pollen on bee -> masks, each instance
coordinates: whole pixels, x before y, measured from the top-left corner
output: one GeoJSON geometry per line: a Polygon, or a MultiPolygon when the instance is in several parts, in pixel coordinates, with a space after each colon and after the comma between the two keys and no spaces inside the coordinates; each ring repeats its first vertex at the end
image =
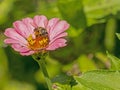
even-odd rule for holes
{"type": "Polygon", "coordinates": [[[27,40],[32,46],[35,42],[35,39],[34,41],[31,34],[27,39],[27,40]]]}
{"type": "Polygon", "coordinates": [[[38,51],[43,49],[47,47],[49,43],[49,40],[48,36],[39,36],[33,39],[32,35],[30,35],[27,39],[28,43],[28,47],[31,49],[36,51],[37,50],[38,51]]]}
{"type": "Polygon", "coordinates": [[[45,43],[49,40],[46,38],[42,40],[44,41],[43,42],[45,43]]]}
{"type": "Polygon", "coordinates": [[[38,42],[40,43],[38,44],[43,45],[44,41],[42,40],[38,42]]]}

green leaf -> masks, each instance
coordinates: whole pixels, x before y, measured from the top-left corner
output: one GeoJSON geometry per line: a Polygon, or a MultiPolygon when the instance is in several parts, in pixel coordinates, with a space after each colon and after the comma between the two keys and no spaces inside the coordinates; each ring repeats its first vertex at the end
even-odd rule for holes
{"type": "Polygon", "coordinates": [[[77,29],[82,28],[84,28],[86,25],[86,19],[83,9],[82,0],[78,1],[79,0],[58,0],[58,6],[59,10],[61,13],[64,19],[66,19],[71,25],[77,29]]]}
{"type": "Polygon", "coordinates": [[[74,76],[69,76],[65,74],[60,74],[62,75],[58,75],[54,78],[53,78],[52,82],[55,83],[63,84],[63,85],[67,84],[71,86],[73,86],[77,84],[74,78],[72,77],[74,76]]]}
{"type": "Polygon", "coordinates": [[[77,82],[78,84],[72,87],[72,90],[93,90],[91,89],[87,87],[86,87],[79,82],[77,82]]]}
{"type": "Polygon", "coordinates": [[[118,33],[116,33],[117,36],[120,41],[120,34],[118,33]]]}
{"type": "Polygon", "coordinates": [[[92,89],[93,90],[120,90],[120,84],[119,86],[120,82],[120,73],[115,71],[101,70],[98,70],[94,71],[90,71],[85,73],[80,77],[76,77],[76,80],[79,81],[79,82],[87,87],[92,89]]]}
{"type": "Polygon", "coordinates": [[[107,55],[108,57],[111,61],[111,70],[120,70],[120,59],[112,55],[107,52],[107,55]]]}

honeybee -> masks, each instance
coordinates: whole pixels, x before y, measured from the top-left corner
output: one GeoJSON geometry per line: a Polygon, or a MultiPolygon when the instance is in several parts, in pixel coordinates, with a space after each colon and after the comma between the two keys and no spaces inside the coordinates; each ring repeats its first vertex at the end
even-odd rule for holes
{"type": "Polygon", "coordinates": [[[38,27],[34,29],[35,35],[36,37],[40,37],[40,36],[44,37],[48,37],[48,34],[45,28],[39,27],[38,27]]]}

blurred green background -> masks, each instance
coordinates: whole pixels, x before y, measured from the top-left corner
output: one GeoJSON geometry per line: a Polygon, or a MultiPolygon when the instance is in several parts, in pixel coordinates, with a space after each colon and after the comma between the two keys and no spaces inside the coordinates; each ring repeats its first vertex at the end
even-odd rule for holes
{"type": "Polygon", "coordinates": [[[91,70],[102,69],[109,69],[110,65],[110,62],[106,55],[106,50],[112,53],[118,57],[120,57],[120,42],[117,38],[115,34],[120,32],[120,0],[0,0],[0,90],[47,90],[47,89],[46,85],[44,81],[45,81],[37,63],[33,60],[31,56],[22,56],[15,52],[11,47],[4,44],[3,41],[6,38],[3,34],[5,29],[9,27],[12,27],[12,23],[17,20],[20,19],[27,17],[34,17],[34,15],[46,15],[49,19],[54,17],[58,17],[62,19],[67,20],[69,24],[70,22],[70,27],[67,31],[69,35],[66,39],[68,40],[68,45],[65,47],[49,53],[49,55],[46,60],[47,68],[51,78],[53,78],[57,75],[61,73],[68,73],[74,76],[79,75],[80,75],[84,72],[91,70]]]}

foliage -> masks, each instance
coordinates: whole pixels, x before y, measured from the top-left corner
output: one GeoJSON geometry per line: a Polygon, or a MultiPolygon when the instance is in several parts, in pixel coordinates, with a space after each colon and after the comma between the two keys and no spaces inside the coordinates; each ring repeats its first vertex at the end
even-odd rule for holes
{"type": "Polygon", "coordinates": [[[110,71],[106,70],[108,71],[102,70],[104,71],[100,70],[95,70],[97,71],[92,71],[84,73],[81,77],[77,77],[76,80],[77,80],[87,87],[91,88],[93,90],[119,90],[120,88],[119,84],[120,82],[120,76],[119,78],[120,73],[115,71],[110,71]]]}
{"type": "Polygon", "coordinates": [[[65,38],[68,40],[68,45],[64,48],[62,48],[53,52],[50,52],[47,58],[46,62],[47,68],[51,78],[54,82],[53,84],[54,90],[71,90],[69,89],[76,90],[120,90],[119,82],[120,84],[120,75],[119,71],[120,67],[120,58],[119,60],[120,54],[120,41],[117,39],[120,39],[120,25],[119,27],[120,21],[120,0],[0,0],[0,90],[47,90],[47,87],[43,84],[45,83],[40,69],[39,71],[38,64],[33,60],[32,60],[31,56],[25,57],[20,56],[19,54],[14,51],[8,46],[3,43],[3,41],[5,38],[3,34],[4,30],[9,27],[12,27],[12,23],[16,20],[21,19],[25,17],[32,17],[37,14],[41,14],[45,15],[49,18],[58,17],[66,20],[71,26],[68,31],[69,36],[65,38]],[[65,73],[65,75],[60,75],[61,73],[65,73]],[[60,77],[56,77],[57,74],[60,77]],[[107,55],[105,54],[108,50],[107,55]]]}

